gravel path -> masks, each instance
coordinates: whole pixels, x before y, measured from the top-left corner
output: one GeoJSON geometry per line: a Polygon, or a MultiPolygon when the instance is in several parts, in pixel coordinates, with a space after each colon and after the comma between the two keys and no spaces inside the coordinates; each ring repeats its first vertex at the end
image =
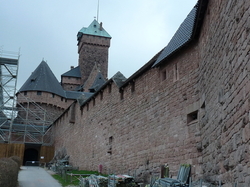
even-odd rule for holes
{"type": "Polygon", "coordinates": [[[26,167],[21,167],[21,172],[20,170],[18,178],[19,186],[17,187],[62,187],[62,185],[56,180],[44,169],[40,167],[36,167],[32,166],[27,167],[25,166],[26,167]]]}

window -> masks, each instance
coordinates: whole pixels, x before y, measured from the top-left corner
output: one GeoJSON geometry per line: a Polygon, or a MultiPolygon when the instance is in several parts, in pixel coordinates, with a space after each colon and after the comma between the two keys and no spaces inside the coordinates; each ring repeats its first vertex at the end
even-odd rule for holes
{"type": "Polygon", "coordinates": [[[42,92],[41,91],[37,91],[37,95],[42,95],[42,92]]]}
{"type": "Polygon", "coordinates": [[[113,136],[110,136],[109,139],[109,144],[112,144],[113,140],[113,136]]]}
{"type": "Polygon", "coordinates": [[[176,62],[174,65],[174,81],[180,80],[179,79],[179,74],[178,65],[176,62]]]}
{"type": "Polygon", "coordinates": [[[199,110],[195,111],[187,115],[187,122],[188,124],[194,121],[198,120],[198,111],[199,110]]]}
{"type": "Polygon", "coordinates": [[[89,103],[86,104],[87,110],[88,112],[89,110],[89,103]]]}
{"type": "Polygon", "coordinates": [[[74,102],[70,108],[70,116],[69,123],[75,123],[75,104],[74,102]]]}
{"type": "Polygon", "coordinates": [[[112,89],[112,85],[110,83],[108,86],[108,92],[111,93],[112,89]]]}
{"type": "Polygon", "coordinates": [[[133,80],[131,83],[131,92],[133,93],[135,90],[135,82],[133,80]]]}
{"type": "Polygon", "coordinates": [[[163,72],[162,70],[161,77],[162,81],[166,80],[167,74],[166,70],[165,69],[163,72]]]}
{"type": "Polygon", "coordinates": [[[100,96],[100,100],[103,100],[103,91],[101,89],[100,96]]]}
{"type": "Polygon", "coordinates": [[[120,99],[123,100],[124,98],[124,90],[122,88],[120,91],[120,99]]]}
{"type": "Polygon", "coordinates": [[[107,153],[110,153],[108,154],[112,155],[112,148],[113,136],[110,136],[109,139],[109,145],[107,153]]]}
{"type": "Polygon", "coordinates": [[[53,93],[51,95],[53,99],[55,96],[55,94],[53,93]]]}
{"type": "Polygon", "coordinates": [[[25,90],[24,95],[27,95],[27,91],[26,92],[25,90]]]}

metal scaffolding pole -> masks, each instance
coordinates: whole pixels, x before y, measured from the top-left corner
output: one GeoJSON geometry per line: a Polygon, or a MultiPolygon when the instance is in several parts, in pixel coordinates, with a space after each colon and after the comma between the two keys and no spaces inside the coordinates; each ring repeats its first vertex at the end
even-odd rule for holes
{"type": "Polygon", "coordinates": [[[2,51],[0,49],[0,142],[9,143],[30,143],[46,145],[52,145],[52,140],[51,125],[54,119],[54,114],[48,112],[40,105],[34,101],[30,98],[26,97],[23,93],[18,93],[18,100],[16,94],[17,79],[19,60],[20,54],[18,53],[2,51]]]}
{"type": "Polygon", "coordinates": [[[15,52],[3,51],[1,49],[0,54],[0,125],[1,129],[0,132],[1,136],[0,138],[5,142],[9,142],[11,135],[13,121],[15,117],[16,113],[15,108],[14,110],[15,104],[15,96],[17,80],[18,69],[18,65],[20,54],[15,52]]]}
{"type": "MultiPolygon", "coordinates": [[[[23,143],[28,143],[45,144],[47,145],[52,144],[52,140],[49,132],[48,131],[49,128],[53,122],[53,113],[49,112],[48,112],[38,104],[30,98],[26,97],[23,93],[18,93],[17,108],[18,110],[16,118],[14,122],[15,128],[15,130],[18,130],[19,132],[23,132],[23,143]]],[[[18,143],[19,139],[14,139],[13,137],[12,142],[18,143]]]]}

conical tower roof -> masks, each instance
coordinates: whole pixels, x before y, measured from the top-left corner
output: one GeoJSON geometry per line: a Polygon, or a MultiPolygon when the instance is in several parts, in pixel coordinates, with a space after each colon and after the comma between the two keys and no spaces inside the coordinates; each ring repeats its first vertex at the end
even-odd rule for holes
{"type": "Polygon", "coordinates": [[[65,93],[62,87],[51,70],[48,65],[45,61],[42,61],[39,65],[27,80],[20,89],[19,92],[30,91],[43,91],[53,93],[60,96],[65,97],[65,93]]]}

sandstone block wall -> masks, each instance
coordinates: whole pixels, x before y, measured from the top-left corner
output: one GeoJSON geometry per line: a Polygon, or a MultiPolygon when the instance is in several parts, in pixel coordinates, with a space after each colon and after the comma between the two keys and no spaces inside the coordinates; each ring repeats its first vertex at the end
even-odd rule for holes
{"type": "Polygon", "coordinates": [[[204,98],[204,113],[201,117],[200,124],[202,139],[203,171],[208,180],[220,180],[227,182],[239,181],[239,186],[246,186],[250,185],[250,173],[249,156],[250,144],[249,140],[250,136],[249,109],[250,84],[249,80],[250,64],[249,56],[250,46],[250,2],[246,0],[240,1],[233,0],[227,1],[210,0],[202,31],[200,38],[200,71],[199,80],[200,96],[204,98]]]}
{"type": "Polygon", "coordinates": [[[71,115],[70,110],[63,115],[55,124],[55,148],[65,147],[70,157],[70,163],[83,169],[97,170],[99,164],[102,164],[105,172],[114,171],[118,173],[127,173],[129,170],[137,172],[137,176],[142,180],[147,180],[150,173],[158,175],[162,164],[168,163],[171,168],[171,174],[176,175],[179,165],[183,163],[188,163],[194,165],[193,174],[198,175],[201,167],[199,163],[200,155],[196,145],[197,141],[195,135],[197,128],[197,120],[187,125],[187,115],[188,107],[191,108],[190,112],[197,110],[190,106],[199,101],[196,88],[198,73],[197,43],[194,43],[190,49],[186,49],[186,53],[183,53],[173,58],[172,62],[168,64],[164,67],[152,69],[138,78],[135,82],[134,89],[130,85],[124,88],[122,94],[114,83],[105,89],[87,104],[81,108],[77,105],[75,109],[75,123],[70,123],[71,115]],[[162,72],[166,72],[168,79],[161,78],[162,72]],[[178,74],[178,80],[176,80],[176,74],[178,74]],[[179,66],[176,71],[176,64],[179,66]]]}
{"type": "Polygon", "coordinates": [[[61,80],[61,84],[64,90],[66,90],[75,91],[77,87],[79,87],[81,84],[81,80],[80,78],[72,77],[62,77],[61,80]]]}
{"type": "Polygon", "coordinates": [[[97,170],[100,163],[104,166],[104,172],[126,173],[131,172],[136,173],[137,179],[146,182],[151,175],[158,175],[162,164],[168,163],[170,168],[170,174],[175,175],[181,163],[188,163],[192,165],[192,176],[194,180],[200,178],[213,182],[221,180],[224,186],[232,186],[233,182],[238,182],[238,186],[250,186],[250,176],[249,153],[250,147],[249,98],[250,86],[249,82],[250,70],[249,54],[250,48],[250,21],[250,2],[246,0],[239,1],[233,0],[210,0],[201,31],[199,37],[188,46],[170,59],[163,66],[148,70],[122,89],[118,89],[115,83],[101,91],[88,103],[81,107],[70,108],[54,123],[55,143],[55,150],[65,148],[72,164],[82,169],[97,170]],[[70,123],[73,113],[75,118],[74,123],[70,123]]]}

